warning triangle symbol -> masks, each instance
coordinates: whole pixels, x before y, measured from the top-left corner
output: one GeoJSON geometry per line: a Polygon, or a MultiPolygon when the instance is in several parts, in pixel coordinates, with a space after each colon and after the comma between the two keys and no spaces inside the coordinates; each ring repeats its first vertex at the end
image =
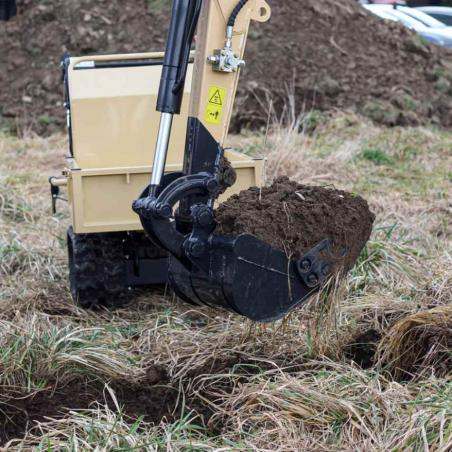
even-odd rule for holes
{"type": "Polygon", "coordinates": [[[222,106],[223,104],[221,96],[220,90],[217,89],[210,99],[209,102],[209,103],[217,105],[222,106]]]}

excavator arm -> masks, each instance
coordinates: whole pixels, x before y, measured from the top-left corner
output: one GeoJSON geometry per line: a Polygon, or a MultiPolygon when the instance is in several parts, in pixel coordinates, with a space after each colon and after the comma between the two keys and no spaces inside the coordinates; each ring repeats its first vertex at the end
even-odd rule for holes
{"type": "Polygon", "coordinates": [[[222,178],[223,145],[227,134],[241,68],[246,64],[243,58],[250,20],[265,21],[270,18],[270,6],[263,0],[173,0],[172,18],[168,37],[157,108],[161,114],[160,126],[150,184],[133,204],[133,209],[140,217],[144,229],[152,241],[169,252],[169,282],[176,293],[188,303],[220,307],[257,321],[265,322],[279,319],[319,290],[326,278],[330,276],[330,239],[324,240],[299,259],[292,260],[282,251],[274,248],[251,235],[225,236],[216,234],[214,203],[225,182],[222,178]],[[185,152],[184,168],[181,174],[164,175],[165,164],[173,117],[180,109],[190,49],[197,28],[196,53],[185,152]]]}
{"type": "Polygon", "coordinates": [[[7,21],[9,20],[17,14],[16,0],[0,0],[0,21],[7,21]]]}

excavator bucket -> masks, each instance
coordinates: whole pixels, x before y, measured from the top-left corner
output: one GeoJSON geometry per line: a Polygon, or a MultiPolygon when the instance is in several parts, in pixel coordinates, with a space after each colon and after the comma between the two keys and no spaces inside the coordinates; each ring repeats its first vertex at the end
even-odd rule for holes
{"type": "Polygon", "coordinates": [[[242,59],[250,21],[255,20],[263,22],[270,17],[270,8],[264,0],[223,0],[219,2],[196,0],[174,0],[172,16],[157,106],[161,119],[155,154],[151,183],[133,205],[133,209],[140,217],[144,229],[151,240],[169,253],[168,281],[179,297],[190,303],[224,308],[256,321],[266,322],[279,319],[318,291],[335,270],[337,257],[332,254],[333,240],[327,234],[295,260],[282,251],[250,234],[226,235],[218,234],[214,208],[217,197],[234,182],[224,158],[223,145],[227,132],[240,70],[245,64],[242,59]],[[197,24],[196,54],[186,141],[183,174],[163,175],[173,115],[180,112],[183,88],[191,44],[197,24]]]}
{"type": "Polygon", "coordinates": [[[331,264],[327,257],[320,257],[329,255],[330,241],[326,239],[299,260],[290,260],[283,252],[272,247],[251,235],[244,234],[237,237],[211,236],[212,247],[201,257],[188,268],[180,261],[174,258],[170,259],[169,277],[172,286],[178,295],[184,300],[213,307],[218,306],[246,317],[254,321],[268,322],[280,319],[316,292],[330,274],[331,264]]]}
{"type": "MultiPolygon", "coordinates": [[[[331,253],[331,240],[325,239],[300,258],[295,260],[289,259],[284,252],[270,246],[252,235],[244,234],[235,237],[214,234],[216,225],[214,211],[204,204],[197,204],[191,207],[192,233],[184,234],[178,231],[177,221],[174,217],[174,204],[182,200],[175,194],[182,185],[190,186],[190,192],[206,196],[208,189],[204,179],[191,180],[180,178],[173,182],[158,198],[151,198],[144,194],[141,199],[135,202],[134,209],[141,214],[143,227],[155,244],[168,250],[170,254],[168,280],[177,295],[182,299],[192,304],[223,308],[258,322],[270,322],[281,318],[319,290],[331,273],[334,265],[334,259],[331,253]]],[[[214,187],[215,179],[208,182],[214,187]]]]}
{"type": "MultiPolygon", "coordinates": [[[[170,252],[168,275],[169,283],[179,297],[189,303],[223,308],[255,321],[270,322],[281,318],[321,289],[334,272],[343,270],[338,265],[337,251],[333,252],[333,240],[327,236],[307,252],[295,259],[289,258],[285,252],[270,245],[250,234],[224,235],[216,233],[218,226],[213,208],[200,200],[214,198],[222,186],[214,171],[173,178],[168,174],[162,182],[163,189],[151,196],[151,187],[147,188],[140,199],[134,203],[134,209],[140,216],[143,227],[154,244],[170,252]],[[198,199],[196,203],[190,205],[189,221],[181,221],[180,211],[188,199],[198,199]]],[[[349,251],[345,247],[341,252],[344,259],[349,251]]]]}

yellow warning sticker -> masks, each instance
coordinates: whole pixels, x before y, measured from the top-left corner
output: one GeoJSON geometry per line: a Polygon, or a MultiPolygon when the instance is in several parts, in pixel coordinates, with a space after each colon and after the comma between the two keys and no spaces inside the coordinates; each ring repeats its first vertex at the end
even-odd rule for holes
{"type": "Polygon", "coordinates": [[[208,102],[206,107],[205,118],[205,122],[212,124],[220,124],[222,117],[223,109],[226,103],[226,89],[217,86],[213,86],[209,88],[208,102]]]}

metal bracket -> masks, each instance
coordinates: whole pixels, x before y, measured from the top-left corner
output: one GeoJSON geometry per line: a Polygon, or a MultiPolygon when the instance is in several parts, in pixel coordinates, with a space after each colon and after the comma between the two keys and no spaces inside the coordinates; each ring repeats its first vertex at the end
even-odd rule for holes
{"type": "Polygon", "coordinates": [[[246,63],[235,54],[231,47],[226,46],[221,49],[215,49],[213,55],[209,57],[207,61],[212,65],[212,69],[217,72],[231,73],[236,72],[240,69],[239,68],[245,67],[246,63]]]}
{"type": "MultiPolygon", "coordinates": [[[[215,49],[213,55],[210,55],[207,59],[208,63],[212,65],[212,69],[217,72],[230,73],[236,72],[241,68],[245,67],[246,63],[240,56],[235,53],[232,47],[232,41],[234,34],[234,26],[228,25],[226,31],[226,37],[225,46],[220,49],[215,49]]],[[[264,22],[268,21],[271,15],[271,10],[268,4],[265,0],[255,0],[255,4],[251,7],[250,19],[255,21],[264,22]]]]}
{"type": "Polygon", "coordinates": [[[57,200],[68,201],[67,199],[60,196],[60,187],[63,186],[67,186],[68,181],[66,177],[50,177],[49,180],[51,194],[52,206],[52,213],[54,216],[57,212],[56,206],[57,200]]]}
{"type": "Polygon", "coordinates": [[[325,280],[332,274],[331,253],[332,241],[328,239],[322,241],[300,259],[297,261],[296,266],[298,272],[304,283],[311,288],[315,288],[323,284],[325,280]]]}
{"type": "Polygon", "coordinates": [[[254,8],[252,9],[251,16],[251,20],[257,21],[260,22],[266,22],[270,19],[271,15],[271,8],[268,3],[264,0],[256,0],[254,8]]]}

